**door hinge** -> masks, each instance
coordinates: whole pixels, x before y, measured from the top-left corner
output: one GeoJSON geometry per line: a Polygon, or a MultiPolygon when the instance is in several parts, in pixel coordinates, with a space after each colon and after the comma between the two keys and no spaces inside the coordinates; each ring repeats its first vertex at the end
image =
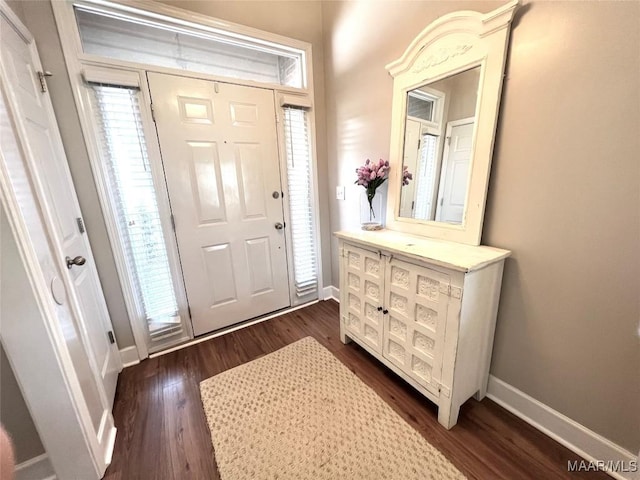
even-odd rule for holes
{"type": "Polygon", "coordinates": [[[151,102],[150,107],[152,119],[154,123],[156,122],[155,111],[154,104],[152,103],[151,102]]]}
{"type": "Polygon", "coordinates": [[[81,217],[77,217],[76,220],[79,232],[82,234],[84,234],[86,230],[85,229],[84,223],[82,218],[81,217]]]}
{"type": "Polygon", "coordinates": [[[188,315],[191,320],[192,318],[192,316],[190,306],[188,306],[187,309],[188,315]]]}
{"type": "Polygon", "coordinates": [[[112,331],[109,331],[107,332],[110,343],[113,344],[115,343],[115,339],[114,335],[112,331]]]}
{"type": "Polygon", "coordinates": [[[173,214],[171,214],[170,219],[172,228],[174,232],[176,231],[175,218],[173,214]]]}
{"type": "Polygon", "coordinates": [[[47,88],[46,77],[49,77],[53,75],[51,72],[47,71],[38,71],[37,74],[40,83],[41,91],[42,93],[46,93],[48,90],[47,88]]]}
{"type": "Polygon", "coordinates": [[[447,144],[450,145],[451,143],[451,136],[447,136],[449,137],[446,137],[447,141],[447,144]]]}

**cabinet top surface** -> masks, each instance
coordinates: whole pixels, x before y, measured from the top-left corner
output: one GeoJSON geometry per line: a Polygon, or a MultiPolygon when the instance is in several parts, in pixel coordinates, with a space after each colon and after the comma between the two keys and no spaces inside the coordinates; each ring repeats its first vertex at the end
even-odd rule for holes
{"type": "Polygon", "coordinates": [[[392,253],[396,253],[456,270],[466,272],[480,269],[486,266],[504,259],[511,255],[511,251],[502,249],[484,246],[472,246],[444,240],[433,239],[385,229],[377,231],[341,231],[334,233],[337,237],[344,240],[362,244],[392,253]]]}

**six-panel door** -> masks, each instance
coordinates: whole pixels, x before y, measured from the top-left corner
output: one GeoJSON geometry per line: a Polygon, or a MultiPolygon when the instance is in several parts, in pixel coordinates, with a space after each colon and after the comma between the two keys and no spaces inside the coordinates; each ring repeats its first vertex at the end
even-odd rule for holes
{"type": "Polygon", "coordinates": [[[343,325],[348,334],[352,334],[357,338],[378,352],[382,353],[382,340],[383,336],[382,319],[382,303],[384,291],[384,278],[385,266],[384,257],[377,253],[349,245],[345,245],[343,252],[343,283],[341,287],[341,312],[343,325]]]}
{"type": "Polygon", "coordinates": [[[290,306],[289,290],[276,129],[275,110],[273,92],[269,90],[155,73],[148,73],[149,84],[155,112],[158,135],[173,214],[184,279],[195,336],[290,306]]]}

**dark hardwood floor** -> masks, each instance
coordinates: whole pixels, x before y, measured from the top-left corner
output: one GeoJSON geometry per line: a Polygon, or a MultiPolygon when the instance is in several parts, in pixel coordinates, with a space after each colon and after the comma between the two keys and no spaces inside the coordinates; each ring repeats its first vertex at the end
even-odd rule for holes
{"type": "Polygon", "coordinates": [[[120,375],[114,409],[115,420],[118,431],[112,463],[108,469],[105,478],[111,480],[218,479],[213,450],[199,395],[199,382],[218,373],[269,353],[306,336],[313,336],[376,392],[470,479],[509,479],[611,478],[603,473],[567,473],[567,461],[581,458],[486,398],[481,403],[471,399],[462,407],[458,424],[450,432],[438,424],[436,407],[355,344],[344,345],[339,341],[338,304],[328,300],[282,316],[127,368],[120,375]]]}

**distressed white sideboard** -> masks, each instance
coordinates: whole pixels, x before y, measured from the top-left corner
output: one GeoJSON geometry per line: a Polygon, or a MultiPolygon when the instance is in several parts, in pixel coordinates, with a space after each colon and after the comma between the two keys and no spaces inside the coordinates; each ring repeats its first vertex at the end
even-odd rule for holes
{"type": "Polygon", "coordinates": [[[338,232],[340,260],[340,333],[343,343],[353,340],[437,405],[439,422],[448,429],[456,425],[460,406],[473,395],[480,401],[486,393],[504,262],[511,251],[482,246],[473,246],[422,237],[389,230],[371,231],[338,232]]]}

